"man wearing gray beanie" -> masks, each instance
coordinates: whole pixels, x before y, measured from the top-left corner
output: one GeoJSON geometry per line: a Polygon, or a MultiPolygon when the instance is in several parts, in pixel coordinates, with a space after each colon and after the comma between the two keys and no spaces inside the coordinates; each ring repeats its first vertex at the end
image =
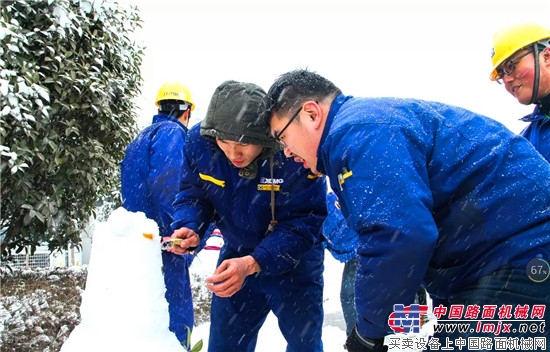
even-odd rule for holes
{"type": "Polygon", "coordinates": [[[262,103],[266,91],[254,84],[232,81],[226,81],[217,87],[212,97],[205,119],[190,129],[185,150],[180,191],[176,199],[172,237],[185,239],[171,251],[183,255],[198,245],[208,225],[214,221],[224,236],[225,243],[221,250],[217,268],[212,276],[205,281],[213,293],[208,351],[254,351],[259,331],[270,310],[277,317],[280,329],[288,344],[287,351],[302,352],[323,351],[321,336],[323,320],[323,272],[324,250],[321,232],[322,224],[326,216],[325,195],[326,186],[324,178],[313,174],[285,156],[275,139],[269,135],[269,126],[257,118],[264,109],[262,103]]]}

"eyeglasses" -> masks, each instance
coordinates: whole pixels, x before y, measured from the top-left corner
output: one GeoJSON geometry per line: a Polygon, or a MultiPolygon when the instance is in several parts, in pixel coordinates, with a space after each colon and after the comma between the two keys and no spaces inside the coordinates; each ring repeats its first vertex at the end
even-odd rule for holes
{"type": "Polygon", "coordinates": [[[282,143],[281,137],[284,132],[289,126],[293,121],[298,116],[302,109],[302,106],[301,106],[296,113],[292,116],[284,127],[275,135],[275,139],[283,148],[286,147],[284,143],[283,141],[282,143]]]}
{"type": "Polygon", "coordinates": [[[500,84],[502,84],[502,79],[503,79],[505,75],[511,75],[515,69],[515,67],[516,63],[524,57],[533,52],[531,48],[524,53],[520,55],[510,59],[502,63],[496,70],[498,74],[498,75],[495,80],[500,84]]]}

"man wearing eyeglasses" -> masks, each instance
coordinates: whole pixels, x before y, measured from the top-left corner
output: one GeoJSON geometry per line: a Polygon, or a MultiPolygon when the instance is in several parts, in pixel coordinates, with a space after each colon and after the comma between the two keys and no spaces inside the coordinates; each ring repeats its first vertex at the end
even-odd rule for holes
{"type": "Polygon", "coordinates": [[[534,111],[521,119],[530,123],[520,134],[526,137],[545,158],[550,162],[550,30],[540,25],[532,23],[525,23],[506,27],[494,34],[493,41],[492,60],[493,68],[490,79],[504,85],[506,90],[523,105],[536,104],[534,111]]]}
{"type": "MultiPolygon", "coordinates": [[[[355,283],[356,325],[346,342],[347,351],[385,351],[384,337],[410,327],[413,321],[403,308],[412,305],[418,287],[424,286],[433,298],[435,308],[442,304],[446,320],[452,305],[469,310],[469,319],[481,319],[476,308],[493,307],[501,312],[519,307],[539,307],[545,312],[534,321],[548,327],[547,312],[550,301],[550,166],[526,139],[516,135],[496,121],[459,107],[415,99],[383,98],[357,98],[345,95],[329,80],[311,71],[297,70],[280,75],[266,95],[266,111],[263,117],[270,125],[271,133],[283,143],[285,154],[313,171],[327,175],[349,227],[357,231],[358,241],[356,254],[359,262],[355,283]]],[[[470,330],[443,330],[435,335],[444,350],[465,350],[469,338],[485,338],[489,334],[476,332],[473,323],[470,330]]],[[[514,325],[505,337],[548,337],[548,330],[525,331],[514,325]]],[[[492,316],[505,324],[517,324],[506,314],[492,316]]],[[[500,349],[502,345],[484,343],[483,349],[500,349]]]]}
{"type": "MultiPolygon", "coordinates": [[[[250,352],[255,350],[259,331],[270,311],[277,317],[280,330],[287,342],[287,352],[322,352],[323,348],[321,336],[323,321],[323,288],[324,250],[321,230],[327,211],[325,203],[326,184],[324,178],[313,174],[284,156],[280,147],[269,133],[269,126],[264,122],[258,123],[258,116],[263,109],[264,90],[255,84],[243,82],[227,81],[217,87],[211,99],[205,119],[190,129],[184,156],[181,187],[175,203],[173,237],[184,239],[179,246],[173,247],[172,252],[183,254],[196,245],[203,236],[205,224],[214,221],[223,234],[224,242],[215,272],[206,281],[208,289],[213,292],[208,352],[250,352]]],[[[270,350],[270,346],[259,346],[258,351],[270,350]]]]}

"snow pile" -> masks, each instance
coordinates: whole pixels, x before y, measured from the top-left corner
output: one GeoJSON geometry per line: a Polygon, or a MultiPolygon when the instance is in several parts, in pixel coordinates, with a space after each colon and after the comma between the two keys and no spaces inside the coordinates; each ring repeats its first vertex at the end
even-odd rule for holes
{"type": "Polygon", "coordinates": [[[123,208],[119,208],[112,212],[107,221],[98,224],[95,229],[86,285],[86,289],[83,294],[81,308],[81,322],[73,331],[62,347],[61,352],[76,352],[109,350],[181,352],[182,348],[176,337],[168,328],[169,319],[168,304],[165,299],[165,287],[161,269],[162,265],[158,226],[153,220],[147,219],[143,213],[128,212],[123,208]]]}

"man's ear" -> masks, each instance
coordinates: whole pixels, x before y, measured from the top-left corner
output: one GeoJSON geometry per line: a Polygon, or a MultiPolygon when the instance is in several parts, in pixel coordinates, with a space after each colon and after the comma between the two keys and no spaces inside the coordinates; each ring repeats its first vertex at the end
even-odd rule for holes
{"type": "Polygon", "coordinates": [[[550,46],[543,48],[542,54],[545,66],[549,66],[550,68],[550,46]]]}
{"type": "Polygon", "coordinates": [[[308,115],[307,119],[308,119],[313,122],[313,127],[315,128],[319,128],[322,117],[322,112],[321,108],[317,102],[313,101],[308,101],[303,104],[303,109],[308,115]]]}
{"type": "Polygon", "coordinates": [[[187,109],[180,117],[178,120],[185,126],[187,127],[189,123],[190,117],[190,109],[187,109]]]}

